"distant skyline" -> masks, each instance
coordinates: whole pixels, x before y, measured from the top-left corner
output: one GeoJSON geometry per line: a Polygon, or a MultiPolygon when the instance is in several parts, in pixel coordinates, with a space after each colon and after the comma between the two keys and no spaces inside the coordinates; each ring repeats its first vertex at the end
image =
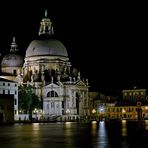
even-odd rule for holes
{"type": "MultiPolygon", "coordinates": [[[[13,36],[15,36],[18,45],[18,49],[24,53],[31,41],[37,38],[41,19],[44,17],[44,11],[48,9],[48,16],[53,23],[55,35],[64,44],[67,49],[72,66],[76,67],[89,81],[91,87],[90,90],[94,91],[98,91],[102,93],[106,93],[115,95],[121,93],[121,90],[131,88],[135,86],[143,88],[148,88],[147,55],[147,18],[144,6],[144,4],[135,3],[116,3],[100,2],[96,3],[88,2],[81,4],[77,2],[63,3],[55,2],[48,0],[50,1],[36,4],[32,6],[28,3],[24,4],[18,3],[12,3],[12,7],[4,11],[0,9],[0,20],[1,18],[0,29],[1,34],[0,41],[0,53],[4,53],[9,52],[13,36]]],[[[5,8],[8,5],[4,5],[5,8]]]]}

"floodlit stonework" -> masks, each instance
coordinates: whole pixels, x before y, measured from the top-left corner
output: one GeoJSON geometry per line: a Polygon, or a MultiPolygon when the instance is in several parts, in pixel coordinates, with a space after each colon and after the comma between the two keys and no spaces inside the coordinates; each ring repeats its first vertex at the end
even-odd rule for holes
{"type": "Polygon", "coordinates": [[[51,20],[47,16],[47,10],[44,17],[41,21],[39,31],[39,35],[38,39],[32,41],[26,50],[25,58],[23,60],[22,56],[18,55],[17,45],[14,37],[11,46],[10,53],[5,56],[2,60],[1,65],[1,73],[2,71],[1,77],[18,82],[18,85],[30,84],[34,87],[34,91],[39,97],[39,98],[43,100],[43,116],[46,118],[53,115],[60,116],[65,118],[69,116],[76,118],[78,118],[89,115],[89,111],[88,90],[89,86],[88,85],[88,79],[82,80],[80,73],[81,72],[74,68],[73,69],[70,61],[69,61],[67,49],[60,40],[55,39],[54,34],[53,28],[51,20]]]}

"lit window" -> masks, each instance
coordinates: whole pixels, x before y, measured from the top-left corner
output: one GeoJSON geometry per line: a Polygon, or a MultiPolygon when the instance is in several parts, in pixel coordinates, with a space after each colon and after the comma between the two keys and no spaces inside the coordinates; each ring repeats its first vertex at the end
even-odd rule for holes
{"type": "Polygon", "coordinates": [[[144,95],[144,92],[141,92],[141,95],[144,95]]]}

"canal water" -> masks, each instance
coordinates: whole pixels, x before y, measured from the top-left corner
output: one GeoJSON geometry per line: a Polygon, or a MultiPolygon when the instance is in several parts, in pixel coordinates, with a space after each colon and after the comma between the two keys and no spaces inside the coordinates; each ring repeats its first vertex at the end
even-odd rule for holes
{"type": "Polygon", "coordinates": [[[96,122],[86,123],[68,122],[46,123],[32,123],[25,124],[21,123],[10,125],[0,125],[0,148],[144,148],[148,146],[148,133],[147,122],[142,129],[138,129],[137,122],[129,122],[125,121],[119,122],[107,122],[102,121],[97,123],[96,122]]]}

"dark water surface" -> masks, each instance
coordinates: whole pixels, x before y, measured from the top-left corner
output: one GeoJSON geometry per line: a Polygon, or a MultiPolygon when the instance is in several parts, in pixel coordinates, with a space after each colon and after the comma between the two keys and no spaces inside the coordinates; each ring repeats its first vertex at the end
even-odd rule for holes
{"type": "Polygon", "coordinates": [[[122,122],[116,122],[106,123],[103,121],[98,123],[93,122],[89,123],[77,123],[73,122],[73,123],[69,122],[61,123],[44,123],[20,124],[6,125],[0,126],[0,148],[143,148],[148,147],[148,130],[146,125],[143,130],[138,130],[136,122],[131,122],[127,123],[126,121],[122,122]]]}

